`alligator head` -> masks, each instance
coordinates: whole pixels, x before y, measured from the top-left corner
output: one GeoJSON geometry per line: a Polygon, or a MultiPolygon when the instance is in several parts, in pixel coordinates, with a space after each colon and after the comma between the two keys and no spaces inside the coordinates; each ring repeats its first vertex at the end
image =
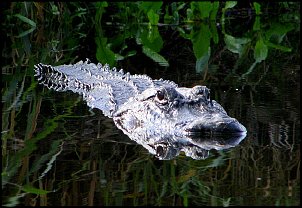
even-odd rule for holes
{"type": "Polygon", "coordinates": [[[235,119],[227,115],[227,114],[223,107],[215,101],[210,99],[210,90],[204,86],[196,86],[192,88],[175,88],[162,86],[157,88],[150,88],[132,98],[127,102],[123,104],[113,116],[115,124],[127,134],[135,134],[135,132],[146,132],[146,134],[150,131],[169,131],[179,135],[189,135],[201,132],[217,132],[237,134],[246,134],[246,128],[235,119]]]}
{"type": "Polygon", "coordinates": [[[162,159],[168,159],[178,155],[180,151],[184,151],[186,155],[196,159],[207,158],[209,149],[229,148],[229,144],[238,143],[246,136],[246,128],[235,119],[228,116],[225,110],[215,101],[210,99],[210,90],[204,86],[196,86],[192,88],[179,88],[176,83],[168,80],[153,80],[146,75],[135,75],[125,74],[122,70],[118,71],[114,68],[110,69],[108,65],[94,64],[87,60],[85,62],[81,61],[75,64],[53,66],[42,64],[35,65],[35,75],[40,83],[51,89],[58,91],[65,91],[69,90],[82,95],[88,106],[101,110],[104,115],[114,119],[115,125],[133,140],[142,145],[151,153],[157,155],[162,159]],[[219,139],[215,136],[205,140],[205,132],[215,133],[230,134],[229,140],[219,139]],[[197,135],[201,133],[198,138],[203,138],[200,140],[192,139],[192,137],[197,135]]]}

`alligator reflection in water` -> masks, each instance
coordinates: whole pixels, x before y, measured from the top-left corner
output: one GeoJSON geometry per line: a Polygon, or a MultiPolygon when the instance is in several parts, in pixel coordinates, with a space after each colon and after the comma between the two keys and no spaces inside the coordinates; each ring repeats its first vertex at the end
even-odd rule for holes
{"type": "Polygon", "coordinates": [[[180,137],[159,132],[158,134],[148,135],[145,139],[146,134],[138,135],[128,134],[129,137],[148,150],[152,154],[158,158],[162,160],[169,160],[174,158],[180,154],[180,152],[184,152],[186,156],[190,157],[197,160],[206,159],[209,155],[210,150],[226,150],[234,147],[238,145],[246,136],[244,133],[240,134],[225,134],[221,133],[207,134],[208,133],[188,135],[180,137]]]}
{"type": "Polygon", "coordinates": [[[35,76],[37,76],[40,83],[51,89],[58,91],[65,91],[69,90],[82,95],[88,106],[102,110],[104,115],[113,119],[116,126],[132,139],[146,148],[153,154],[157,155],[162,159],[170,159],[178,155],[180,151],[184,151],[186,155],[196,159],[206,158],[209,149],[226,149],[239,143],[246,136],[246,128],[235,119],[228,116],[223,107],[214,100],[210,100],[210,90],[204,86],[197,86],[190,88],[178,87],[176,83],[166,80],[153,80],[149,77],[145,75],[131,75],[128,73],[124,74],[122,70],[117,72],[115,68],[110,69],[108,65],[94,64],[87,61],[83,62],[81,61],[73,65],[62,65],[53,67],[49,65],[39,64],[35,65],[35,76]],[[197,140],[193,138],[197,133],[212,134],[213,132],[222,134],[230,135],[230,139],[218,139],[214,137],[197,140]]]}

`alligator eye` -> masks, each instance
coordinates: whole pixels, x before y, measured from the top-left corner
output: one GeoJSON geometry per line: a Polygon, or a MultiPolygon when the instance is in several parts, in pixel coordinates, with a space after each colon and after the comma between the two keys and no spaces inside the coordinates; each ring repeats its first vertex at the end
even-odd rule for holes
{"type": "Polygon", "coordinates": [[[164,98],[164,93],[160,91],[157,91],[157,97],[159,101],[163,100],[164,98]]]}

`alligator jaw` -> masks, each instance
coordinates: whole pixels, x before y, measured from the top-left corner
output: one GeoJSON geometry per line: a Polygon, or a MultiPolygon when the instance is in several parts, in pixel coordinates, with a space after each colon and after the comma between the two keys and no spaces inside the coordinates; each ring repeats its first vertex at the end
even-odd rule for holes
{"type": "Polygon", "coordinates": [[[235,119],[230,119],[222,122],[220,121],[209,121],[208,123],[204,121],[200,122],[199,121],[195,121],[184,127],[184,131],[188,133],[189,135],[191,134],[202,133],[206,133],[210,132],[211,133],[215,132],[216,133],[235,134],[246,134],[247,131],[245,127],[235,119]]]}

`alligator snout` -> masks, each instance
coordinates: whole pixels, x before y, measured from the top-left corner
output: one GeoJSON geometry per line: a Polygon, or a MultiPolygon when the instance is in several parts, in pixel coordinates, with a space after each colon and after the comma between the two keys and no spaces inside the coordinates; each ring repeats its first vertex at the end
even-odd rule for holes
{"type": "Polygon", "coordinates": [[[234,133],[239,132],[245,132],[247,131],[245,127],[237,121],[232,121],[234,122],[227,123],[224,128],[223,131],[226,132],[234,133]]]}
{"type": "Polygon", "coordinates": [[[245,127],[235,119],[232,119],[228,121],[217,121],[213,120],[205,121],[206,120],[199,121],[195,121],[185,127],[184,126],[184,131],[190,134],[198,133],[211,132],[225,133],[238,134],[246,133],[247,131],[245,127]]]}

